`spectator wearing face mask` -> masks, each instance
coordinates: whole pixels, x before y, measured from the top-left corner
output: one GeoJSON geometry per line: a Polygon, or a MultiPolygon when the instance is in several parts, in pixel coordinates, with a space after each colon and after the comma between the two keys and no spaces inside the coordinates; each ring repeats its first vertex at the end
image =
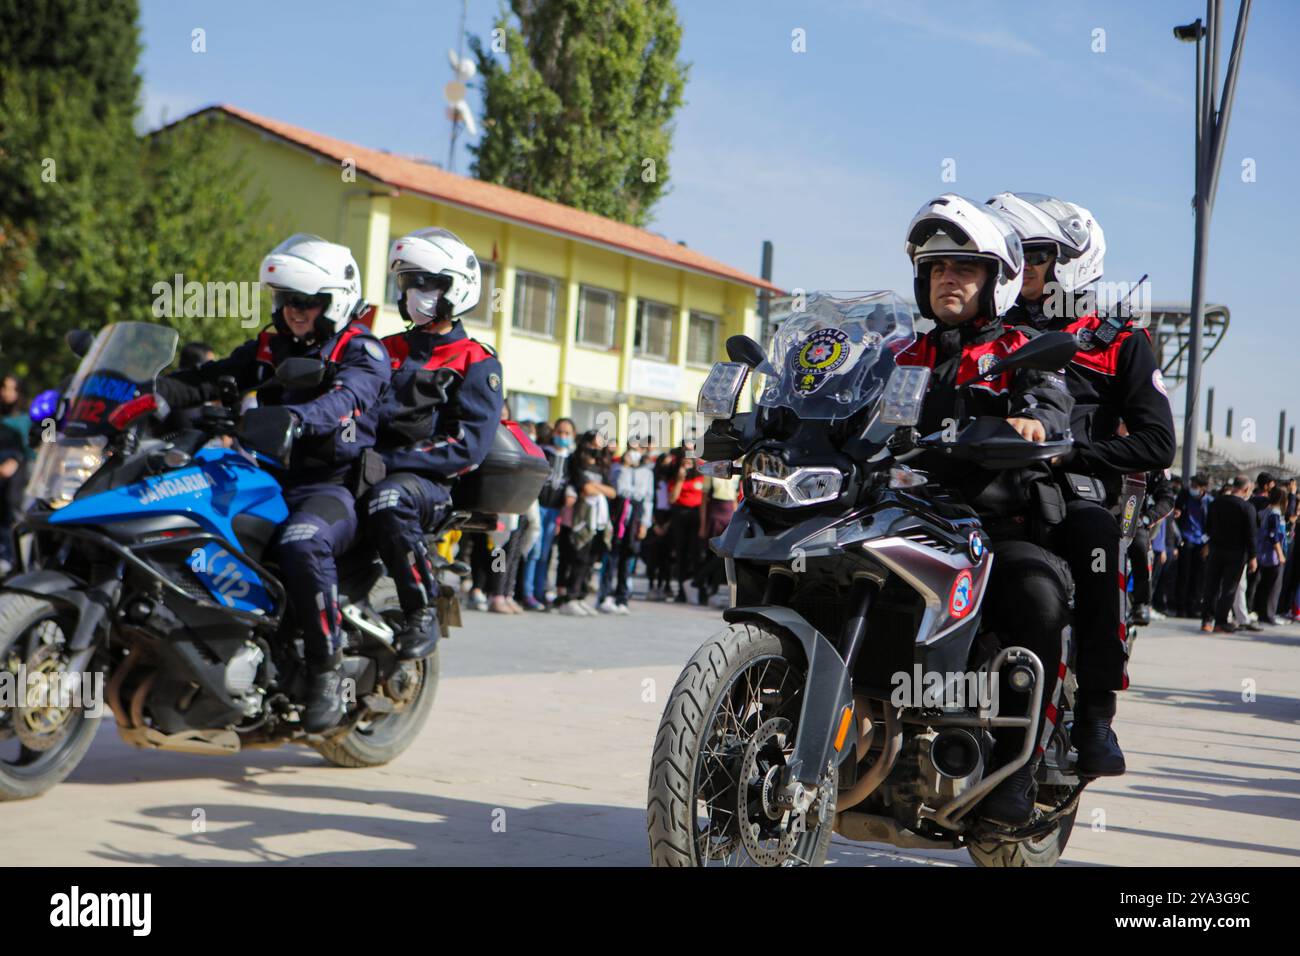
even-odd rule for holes
{"type": "Polygon", "coordinates": [[[630,577],[640,545],[645,540],[651,526],[654,501],[654,479],[650,469],[641,467],[643,454],[639,441],[632,439],[620,462],[615,462],[610,468],[609,481],[617,493],[611,504],[611,546],[602,564],[597,610],[604,613],[627,614],[631,590],[630,577]]]}
{"type": "MultiPolygon", "coordinates": [[[[550,569],[559,527],[560,515],[566,504],[566,490],[568,486],[569,458],[572,453],[576,429],[572,419],[560,418],[551,426],[542,423],[538,428],[537,439],[551,468],[551,473],[539,494],[539,534],[525,559],[521,574],[525,595],[521,605],[528,611],[549,611],[553,603],[548,593],[551,588],[550,569]]],[[[567,567],[564,548],[560,548],[561,560],[556,577],[558,594],[558,583],[563,581],[567,567]]]]}
{"type": "Polygon", "coordinates": [[[571,459],[570,484],[566,492],[566,506],[561,515],[560,548],[565,575],[557,583],[557,603],[559,613],[574,616],[592,616],[597,612],[584,602],[589,586],[593,562],[598,563],[606,550],[610,525],[609,500],[615,496],[615,489],[609,485],[602,466],[603,438],[598,431],[588,431],[581,437],[571,459]]]}
{"type": "Polygon", "coordinates": [[[700,545],[700,509],[704,499],[704,477],[698,470],[698,461],[694,456],[694,447],[683,446],[675,473],[669,482],[668,497],[671,508],[670,529],[678,587],[675,600],[678,604],[687,602],[686,582],[691,578],[698,560],[700,545]]]}

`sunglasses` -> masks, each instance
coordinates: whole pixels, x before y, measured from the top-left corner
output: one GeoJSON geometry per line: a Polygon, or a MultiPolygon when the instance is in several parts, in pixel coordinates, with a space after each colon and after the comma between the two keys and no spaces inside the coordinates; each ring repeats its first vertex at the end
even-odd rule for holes
{"type": "Polygon", "coordinates": [[[451,287],[451,278],[445,275],[412,271],[397,273],[396,280],[399,290],[403,292],[413,288],[417,290],[427,292],[436,291],[445,293],[451,287]]]}
{"type": "Polygon", "coordinates": [[[277,293],[273,296],[276,309],[282,309],[287,306],[299,310],[307,310],[318,307],[323,309],[328,307],[332,297],[327,293],[312,294],[294,293],[277,293]]]}
{"type": "Polygon", "coordinates": [[[1054,251],[1049,247],[1029,247],[1024,250],[1024,261],[1028,264],[1037,266],[1046,265],[1054,259],[1054,251]]]}

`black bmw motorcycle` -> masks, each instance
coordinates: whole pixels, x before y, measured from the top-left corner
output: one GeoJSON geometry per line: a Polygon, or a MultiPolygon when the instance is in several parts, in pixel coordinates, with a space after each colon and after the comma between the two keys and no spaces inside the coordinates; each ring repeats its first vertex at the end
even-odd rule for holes
{"type": "MultiPolygon", "coordinates": [[[[1070,441],[1027,443],[1002,419],[965,419],[956,435],[915,435],[930,369],[896,366],[892,357],[915,338],[910,308],[887,293],[814,293],[782,320],[769,357],[755,341],[739,335],[726,342],[730,361],[715,365],[700,392],[699,412],[715,417],[703,440],[702,456],[715,475],[742,475],[743,502],[713,548],[724,560],[732,597],[726,628],[700,647],[679,677],[664,712],[653,751],[646,816],[654,865],[820,865],[833,835],[909,848],[965,848],[980,866],[1047,866],[1055,864],[1069,839],[1082,789],[1069,739],[1075,682],[1067,673],[1057,723],[1037,769],[1038,805],[1028,825],[1012,829],[980,821],[971,812],[991,789],[1031,759],[1036,742],[1028,732],[1017,759],[991,770],[993,727],[1031,727],[1050,684],[1038,656],[1024,647],[1006,646],[981,621],[981,606],[994,558],[976,512],[905,464],[927,447],[986,468],[1022,468],[1067,452],[1070,441]],[[1003,676],[1030,704],[1019,714],[1000,711],[996,695],[1003,676]],[[754,411],[735,412],[749,373],[756,372],[754,411]]],[[[982,372],[981,379],[1015,368],[1057,369],[1075,353],[1072,336],[1048,332],[982,372]]]]}

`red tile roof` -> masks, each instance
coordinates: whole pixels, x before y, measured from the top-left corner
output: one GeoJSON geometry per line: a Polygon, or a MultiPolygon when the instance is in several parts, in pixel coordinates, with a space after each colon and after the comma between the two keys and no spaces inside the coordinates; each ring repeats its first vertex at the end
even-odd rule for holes
{"type": "Polygon", "coordinates": [[[227,105],[203,108],[178,122],[209,112],[221,113],[277,137],[338,162],[351,158],[359,172],[396,188],[469,209],[496,218],[512,221],[599,245],[761,289],[782,292],[777,286],[648,231],[506,187],[455,174],[425,163],[343,141],[227,105]]]}

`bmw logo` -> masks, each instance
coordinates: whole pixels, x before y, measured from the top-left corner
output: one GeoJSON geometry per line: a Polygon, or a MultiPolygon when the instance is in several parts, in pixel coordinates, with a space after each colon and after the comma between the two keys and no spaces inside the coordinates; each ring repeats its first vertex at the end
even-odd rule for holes
{"type": "Polygon", "coordinates": [[[986,548],[979,532],[972,532],[968,539],[968,553],[972,563],[979,563],[985,552],[986,548]]]}

